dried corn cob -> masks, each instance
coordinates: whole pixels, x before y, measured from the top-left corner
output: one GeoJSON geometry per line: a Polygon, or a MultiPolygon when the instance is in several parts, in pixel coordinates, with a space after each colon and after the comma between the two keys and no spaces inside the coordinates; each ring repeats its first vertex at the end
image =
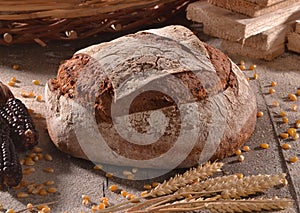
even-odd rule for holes
{"type": "Polygon", "coordinates": [[[10,187],[17,186],[20,182],[22,178],[22,170],[16,151],[13,143],[10,137],[9,127],[8,126],[2,118],[0,118],[0,149],[1,147],[0,156],[0,184],[4,189],[6,186],[10,187]]]}
{"type": "Polygon", "coordinates": [[[0,107],[0,116],[5,120],[6,120],[10,128],[11,132],[11,137],[13,141],[13,142],[18,149],[23,149],[27,150],[33,148],[37,143],[38,135],[34,125],[31,117],[26,107],[19,99],[13,98],[9,98],[4,106],[0,107]]]}
{"type": "Polygon", "coordinates": [[[0,83],[0,105],[5,105],[7,101],[9,98],[13,98],[14,97],[12,93],[8,87],[1,82],[0,83]]]}

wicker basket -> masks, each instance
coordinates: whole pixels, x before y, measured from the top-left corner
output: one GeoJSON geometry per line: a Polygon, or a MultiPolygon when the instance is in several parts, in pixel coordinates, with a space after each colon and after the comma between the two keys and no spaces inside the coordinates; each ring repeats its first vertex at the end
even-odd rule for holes
{"type": "Polygon", "coordinates": [[[17,43],[33,42],[34,41],[44,46],[46,41],[53,40],[67,40],[85,38],[101,32],[112,32],[128,30],[164,21],[186,6],[191,0],[166,0],[162,1],[156,0],[4,0],[0,2],[0,45],[9,45],[17,43]]]}

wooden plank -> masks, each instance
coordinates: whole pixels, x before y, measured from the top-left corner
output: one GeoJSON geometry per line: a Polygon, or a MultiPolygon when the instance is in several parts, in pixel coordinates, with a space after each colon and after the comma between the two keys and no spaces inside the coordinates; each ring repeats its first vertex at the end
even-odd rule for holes
{"type": "Polygon", "coordinates": [[[269,6],[283,1],[285,0],[248,0],[246,1],[251,2],[257,4],[261,6],[269,6]]]}
{"type": "Polygon", "coordinates": [[[288,35],[288,42],[287,47],[290,51],[294,51],[295,52],[300,53],[300,34],[296,33],[292,33],[288,35]]]}
{"type": "Polygon", "coordinates": [[[250,18],[244,15],[235,13],[231,11],[212,5],[207,2],[196,2],[189,4],[187,10],[187,19],[197,22],[203,23],[203,24],[213,28],[219,29],[225,37],[230,38],[233,40],[237,41],[260,33],[282,24],[287,23],[300,17],[300,3],[297,3],[282,9],[254,18],[250,18]]]}
{"type": "Polygon", "coordinates": [[[231,41],[223,40],[221,44],[221,48],[225,53],[230,54],[228,55],[233,54],[252,58],[257,59],[262,59],[267,60],[269,61],[282,54],[285,52],[285,44],[283,43],[273,47],[267,51],[263,51],[252,47],[243,46],[242,44],[235,42],[231,41]]]}
{"type": "MultiPolygon", "coordinates": [[[[285,42],[287,34],[293,30],[293,23],[289,23],[289,24],[280,25],[261,33],[257,35],[252,36],[246,39],[243,39],[237,42],[245,46],[251,47],[260,50],[265,51],[270,49],[274,46],[276,46],[285,42]]],[[[221,37],[219,29],[215,29],[205,25],[203,31],[204,29],[204,33],[215,37],[221,37]]]]}
{"type": "Polygon", "coordinates": [[[266,6],[260,6],[254,3],[244,0],[208,0],[208,2],[212,4],[232,11],[247,15],[247,16],[254,17],[260,16],[283,8],[291,5],[295,3],[300,2],[299,0],[288,0],[277,3],[270,6],[264,7],[266,6]]]}
{"type": "Polygon", "coordinates": [[[300,34],[300,20],[296,20],[296,24],[295,31],[296,33],[300,34]]]}

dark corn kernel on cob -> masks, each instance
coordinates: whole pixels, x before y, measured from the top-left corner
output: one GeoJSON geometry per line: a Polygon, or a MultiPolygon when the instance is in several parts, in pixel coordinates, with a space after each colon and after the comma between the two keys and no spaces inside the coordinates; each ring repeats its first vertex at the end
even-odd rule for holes
{"type": "Polygon", "coordinates": [[[11,187],[16,186],[19,184],[22,179],[22,168],[13,143],[10,134],[9,126],[6,123],[1,117],[0,120],[0,149],[1,147],[0,156],[0,185],[3,189],[7,187],[11,187]]]}
{"type": "Polygon", "coordinates": [[[37,144],[38,136],[37,132],[34,125],[31,117],[26,107],[19,99],[15,98],[9,98],[6,103],[6,104],[1,107],[0,108],[0,117],[7,121],[8,126],[9,125],[11,133],[11,137],[13,142],[14,143],[16,148],[19,149],[26,150],[31,149],[37,144]]]}

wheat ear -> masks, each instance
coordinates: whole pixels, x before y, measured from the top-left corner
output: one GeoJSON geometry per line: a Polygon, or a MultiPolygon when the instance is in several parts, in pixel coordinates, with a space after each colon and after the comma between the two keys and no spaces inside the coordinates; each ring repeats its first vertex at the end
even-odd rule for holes
{"type": "Polygon", "coordinates": [[[182,174],[178,174],[167,181],[165,181],[149,192],[148,194],[144,195],[144,197],[154,197],[166,195],[174,193],[176,191],[180,188],[189,184],[191,184],[196,180],[200,179],[204,179],[208,177],[213,175],[214,173],[219,172],[224,163],[219,162],[215,162],[213,163],[207,163],[203,166],[199,166],[196,168],[191,169],[182,174]]]}

